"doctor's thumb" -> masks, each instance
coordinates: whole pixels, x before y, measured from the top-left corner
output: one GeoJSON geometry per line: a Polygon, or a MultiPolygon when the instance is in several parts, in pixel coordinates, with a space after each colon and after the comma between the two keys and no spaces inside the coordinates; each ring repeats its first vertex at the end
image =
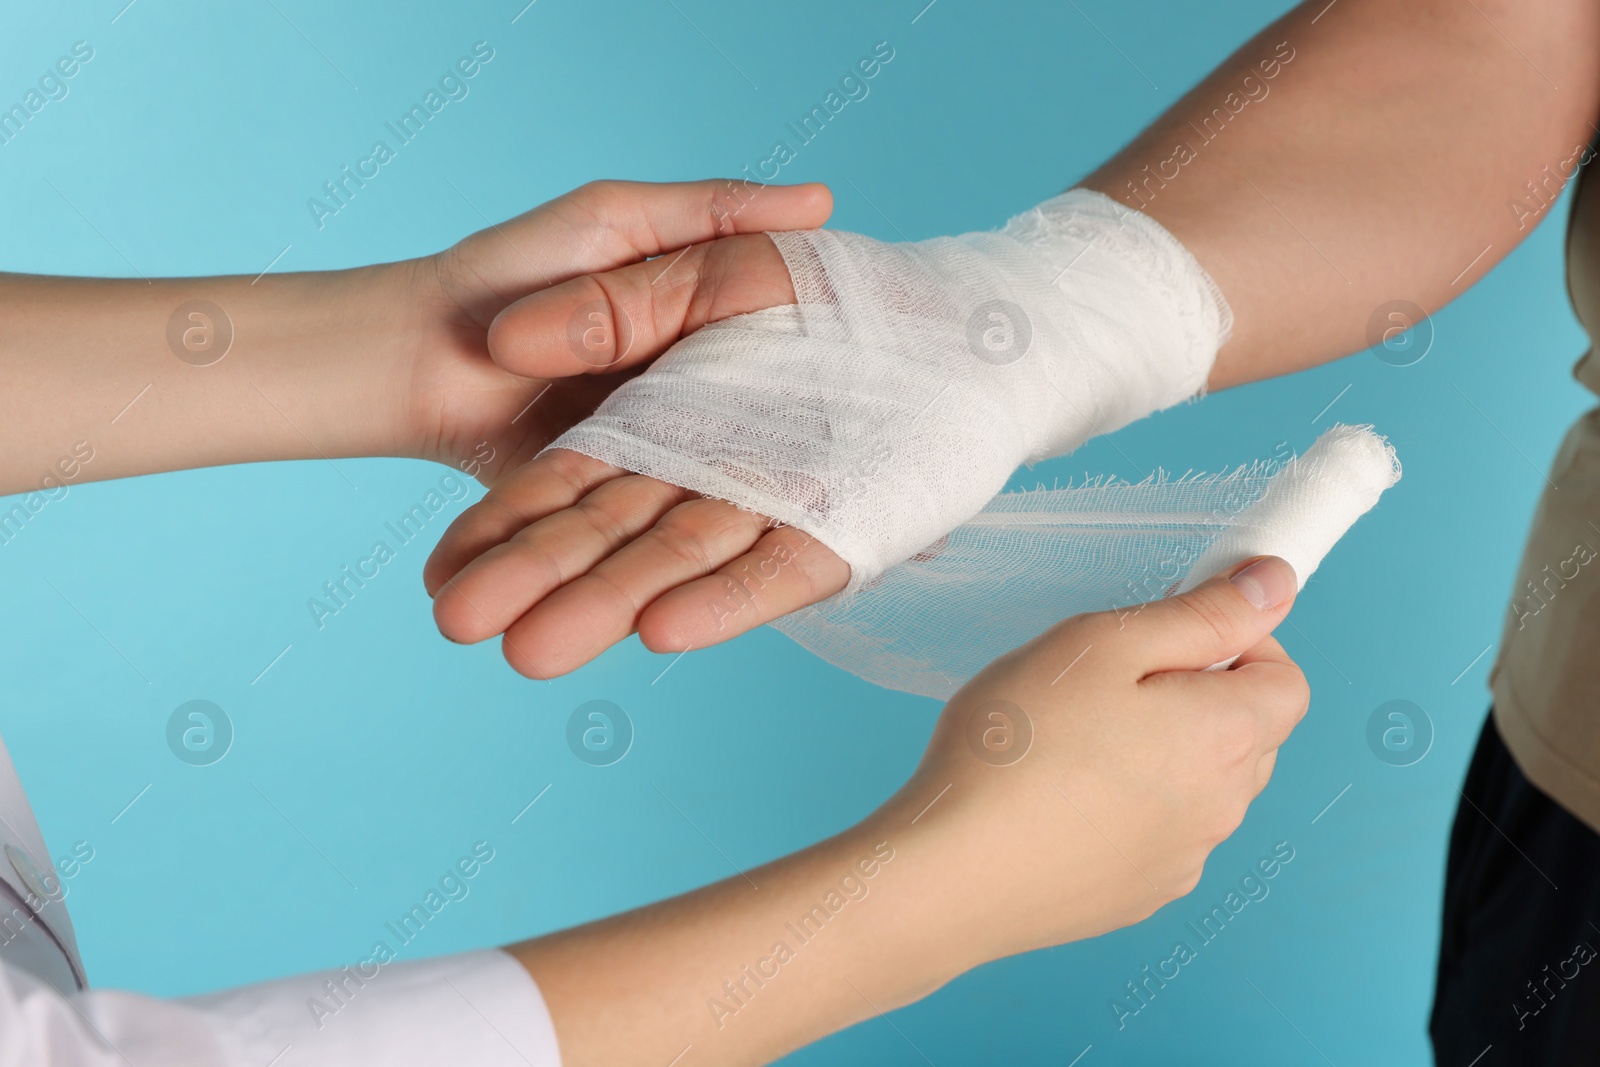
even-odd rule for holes
{"type": "Polygon", "coordinates": [[[1184,593],[1149,604],[1126,621],[1141,655],[1151,670],[1196,670],[1224,666],[1269,635],[1287,614],[1298,591],[1298,577],[1290,564],[1276,556],[1262,556],[1237,564],[1184,593]]]}

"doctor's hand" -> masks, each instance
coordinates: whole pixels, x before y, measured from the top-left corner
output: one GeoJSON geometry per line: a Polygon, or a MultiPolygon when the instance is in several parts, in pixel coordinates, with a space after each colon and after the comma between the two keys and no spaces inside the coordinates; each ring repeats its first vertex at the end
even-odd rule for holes
{"type": "MultiPolygon", "coordinates": [[[[827,547],[795,528],[776,528],[763,516],[567,450],[555,450],[500,472],[484,498],[456,519],[432,553],[423,574],[440,631],[455,642],[475,643],[504,633],[503,653],[516,671],[545,679],[574,670],[635,631],[653,652],[676,652],[720,642],[821,600],[845,587],[850,568],[827,547]],[[723,620],[712,607],[726,603],[730,587],[758,572],[753,608],[723,620]]],[[[759,232],[693,245],[682,252],[544,288],[499,310],[486,339],[496,367],[561,391],[561,429],[588,414],[623,373],[640,371],[678,340],[711,322],[796,301],[787,268],[771,240],[759,232]]],[[[799,203],[802,188],[784,191],[799,203]]],[[[746,215],[740,228],[755,228],[746,215]]]]}
{"type": "Polygon", "coordinates": [[[1196,886],[1209,852],[1235,829],[1271,775],[1277,750],[1308,707],[1307,682],[1269,633],[1286,615],[1295,594],[1296,578],[1286,562],[1266,557],[1179,596],[1132,611],[1074,617],[997,661],[967,684],[946,706],[918,770],[907,785],[859,824],[803,851],[673,899],[509,948],[544,993],[567,1065],[667,1062],[693,1048],[683,1063],[764,1064],[828,1033],[919,999],[971,968],[1011,954],[1085,938],[1140,921],[1196,886]],[[1227,671],[1204,668],[1238,655],[1227,671]]]}
{"type": "Polygon", "coordinates": [[[747,264],[751,239],[772,246],[761,230],[820,227],[831,212],[831,195],[823,185],[756,186],[724,179],[677,183],[593,181],[509,221],[491,225],[438,254],[407,262],[411,275],[402,304],[391,312],[409,317],[399,383],[404,411],[395,421],[405,438],[396,451],[461,467],[491,487],[563,431],[590,414],[607,393],[640,368],[641,356],[615,359],[593,355],[597,337],[609,337],[611,311],[588,274],[636,279],[640,304],[676,306],[685,280],[707,262],[721,265],[720,286],[704,313],[716,318],[731,313],[723,307],[793,302],[787,273],[766,263],[747,264]],[[562,320],[538,336],[539,359],[490,358],[501,338],[528,307],[561,308],[562,320]]]}
{"type": "Polygon", "coordinates": [[[1288,612],[1296,592],[1296,574],[1281,558],[1261,557],[1215,577],[1190,592],[1130,610],[1072,618],[998,660],[970,681],[946,706],[920,768],[890,807],[908,819],[933,804],[919,821],[939,836],[949,870],[983,873],[950,881],[973,927],[965,932],[988,958],[1093,936],[1143,919],[1196,886],[1211,848],[1230,836],[1272,774],[1277,750],[1309,707],[1305,677],[1270,633],[1288,612]],[[1205,669],[1238,655],[1229,670],[1205,669]]]}
{"type": "MultiPolygon", "coordinates": [[[[490,484],[584,417],[636,368],[620,364],[586,376],[496,364],[490,354],[490,328],[499,312],[540,290],[570,292],[569,279],[631,266],[664,294],[682,263],[738,263],[746,244],[718,252],[723,239],[768,229],[821,226],[831,211],[831,196],[821,184],[781,187],[713,180],[682,183],[595,182],[470,236],[437,255],[342,270],[132,280],[4,274],[0,283],[0,495],[33,490],[57,498],[67,484],[229,463],[356,456],[406,456],[446,462],[490,484]]],[[[793,300],[786,277],[742,270],[722,284],[727,298],[747,302],[793,300]]],[[[578,337],[588,329],[588,310],[569,309],[578,337]]]]}

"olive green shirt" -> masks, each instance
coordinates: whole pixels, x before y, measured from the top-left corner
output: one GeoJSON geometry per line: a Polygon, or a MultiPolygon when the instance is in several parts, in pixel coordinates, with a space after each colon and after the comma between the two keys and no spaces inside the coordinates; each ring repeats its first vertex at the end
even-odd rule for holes
{"type": "MultiPolygon", "coordinates": [[[[1521,770],[1539,788],[1600,833],[1600,407],[1581,417],[1562,441],[1538,507],[1515,582],[1498,658],[1490,679],[1498,728],[1521,770]]],[[[1572,305],[1591,340],[1600,339],[1600,181],[1587,166],[1578,181],[1567,237],[1567,277],[1572,305]]],[[[1592,346],[1576,366],[1575,377],[1587,388],[1600,395],[1600,363],[1592,346]]]]}

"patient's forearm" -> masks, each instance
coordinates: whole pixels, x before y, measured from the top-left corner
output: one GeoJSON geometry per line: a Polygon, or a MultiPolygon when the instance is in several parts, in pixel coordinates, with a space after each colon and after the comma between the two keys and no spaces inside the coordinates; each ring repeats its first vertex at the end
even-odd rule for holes
{"type": "Polygon", "coordinates": [[[349,271],[222,278],[127,280],[0,275],[0,419],[6,447],[0,450],[0,494],[58,489],[79,482],[224,463],[385,453],[393,445],[406,377],[386,371],[396,364],[407,302],[394,294],[409,266],[397,264],[349,271]]]}
{"type": "Polygon", "coordinates": [[[1233,338],[1220,352],[1209,383],[1216,389],[1300,369],[1370,347],[1368,324],[1376,309],[1393,300],[1410,300],[1430,312],[1457,296],[1531,232],[1592,137],[1600,93],[1600,7],[1588,0],[1311,0],[1263,31],[1084,183],[1154,217],[1181,239],[1218,282],[1237,316],[1233,338]]]}

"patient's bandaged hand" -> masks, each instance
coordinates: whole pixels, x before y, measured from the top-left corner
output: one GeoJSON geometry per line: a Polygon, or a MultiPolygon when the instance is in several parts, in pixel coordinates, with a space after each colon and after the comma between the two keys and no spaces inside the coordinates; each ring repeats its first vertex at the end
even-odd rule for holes
{"type": "Polygon", "coordinates": [[[1193,257],[1157,222],[1098,193],[1075,189],[1011,220],[1003,230],[899,245],[830,230],[771,234],[792,275],[798,304],[713,323],[685,339],[552,444],[750,509],[815,536],[850,564],[853,591],[980,513],[1019,464],[1069,452],[1084,441],[1200,393],[1231,321],[1225,300],[1193,257]]]}

